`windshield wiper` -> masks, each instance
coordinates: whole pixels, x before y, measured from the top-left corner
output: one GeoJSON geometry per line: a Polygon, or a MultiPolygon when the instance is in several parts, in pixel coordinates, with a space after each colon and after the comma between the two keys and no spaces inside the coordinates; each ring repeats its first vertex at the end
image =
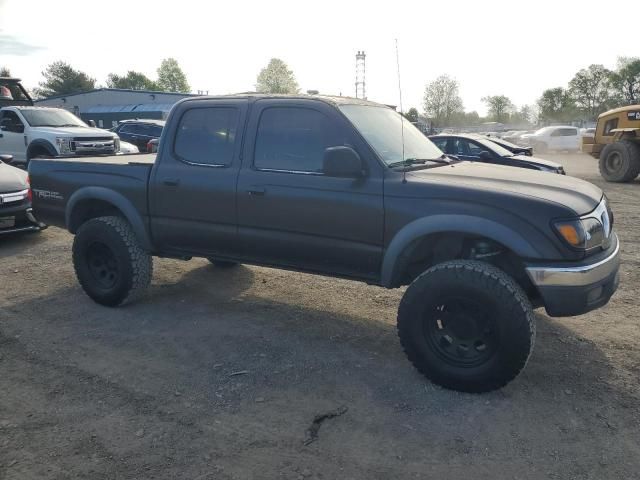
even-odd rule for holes
{"type": "Polygon", "coordinates": [[[449,164],[452,162],[445,154],[440,157],[435,159],[431,158],[427,159],[417,158],[408,158],[404,160],[390,163],[387,167],[394,168],[392,167],[404,166],[408,167],[413,165],[420,164],[425,164],[428,162],[440,164],[449,164]]]}

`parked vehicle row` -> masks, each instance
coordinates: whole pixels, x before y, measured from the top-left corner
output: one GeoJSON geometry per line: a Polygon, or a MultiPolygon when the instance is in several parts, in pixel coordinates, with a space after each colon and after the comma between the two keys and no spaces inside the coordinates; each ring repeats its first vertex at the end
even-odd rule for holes
{"type": "Polygon", "coordinates": [[[415,367],[438,385],[473,393],[497,389],[512,380],[525,367],[535,340],[534,306],[544,306],[550,316],[572,316],[604,306],[618,286],[619,246],[609,205],[601,189],[582,180],[528,169],[451,159],[396,111],[376,103],[342,97],[240,95],[224,97],[199,97],[182,100],[171,111],[161,140],[172,145],[152,155],[32,160],[30,167],[35,209],[44,221],[66,228],[74,235],[72,258],[80,285],[95,302],[109,306],[121,305],[141,295],[150,282],[153,256],[180,258],[204,257],[220,267],[248,263],[354,279],[388,288],[408,285],[398,310],[398,329],[401,345],[415,367]]]}

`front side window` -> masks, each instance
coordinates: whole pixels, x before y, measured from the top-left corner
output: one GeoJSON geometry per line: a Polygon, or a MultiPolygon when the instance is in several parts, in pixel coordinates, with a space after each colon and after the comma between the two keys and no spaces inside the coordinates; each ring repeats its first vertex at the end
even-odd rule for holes
{"type": "Polygon", "coordinates": [[[613,118],[605,122],[603,132],[603,136],[611,136],[613,135],[611,131],[612,130],[618,127],[618,118],[613,118]]]}
{"type": "Polygon", "coordinates": [[[22,122],[16,113],[12,111],[4,111],[0,120],[0,125],[6,128],[13,129],[16,127],[20,127],[24,124],[22,122]]]}
{"type": "Polygon", "coordinates": [[[309,108],[289,107],[272,107],[264,110],[261,115],[256,138],[254,160],[254,166],[259,169],[280,170],[298,172],[310,172],[321,173],[323,169],[323,161],[325,148],[337,145],[330,120],[323,113],[309,108]]]}
{"type": "Polygon", "coordinates": [[[176,156],[189,163],[220,166],[230,165],[233,158],[239,115],[238,109],[231,107],[212,107],[208,108],[194,108],[185,112],[180,120],[175,140],[174,149],[176,156]]]}
{"type": "Polygon", "coordinates": [[[565,129],[561,129],[560,134],[562,136],[577,136],[577,129],[571,128],[567,128],[565,129]]]}

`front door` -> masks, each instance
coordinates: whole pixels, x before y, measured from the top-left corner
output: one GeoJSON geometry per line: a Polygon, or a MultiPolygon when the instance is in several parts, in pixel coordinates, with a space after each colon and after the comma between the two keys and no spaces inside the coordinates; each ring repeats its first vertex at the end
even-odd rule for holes
{"type": "Polygon", "coordinates": [[[296,99],[286,100],[266,99],[257,101],[253,107],[238,185],[238,213],[239,235],[245,255],[255,258],[262,263],[285,265],[315,271],[324,271],[362,278],[376,278],[379,274],[383,245],[383,173],[368,147],[355,133],[354,129],[336,109],[322,102],[296,99]],[[357,151],[365,163],[366,175],[360,178],[337,178],[323,175],[323,158],[326,147],[348,145],[357,151]]]}
{"type": "Polygon", "coordinates": [[[24,131],[24,124],[15,112],[7,110],[0,113],[0,154],[5,154],[12,155],[16,161],[22,162],[26,162],[26,151],[24,131]]]}
{"type": "Polygon", "coordinates": [[[237,253],[236,183],[240,164],[241,135],[248,104],[246,99],[202,100],[181,103],[172,114],[172,124],[167,126],[175,137],[166,139],[160,147],[156,166],[150,181],[150,202],[151,228],[154,242],[162,252],[184,252],[191,254],[228,256],[237,253]]]}

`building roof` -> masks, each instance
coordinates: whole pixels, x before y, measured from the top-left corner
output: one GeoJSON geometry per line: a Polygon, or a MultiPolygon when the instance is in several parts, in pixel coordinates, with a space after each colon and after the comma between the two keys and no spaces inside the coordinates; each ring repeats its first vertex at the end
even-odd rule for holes
{"type": "Polygon", "coordinates": [[[88,94],[98,92],[107,92],[112,91],[117,92],[132,93],[155,94],[168,95],[172,95],[184,97],[193,97],[201,95],[191,93],[169,92],[149,90],[135,90],[131,89],[109,88],[100,88],[91,90],[66,94],[52,96],[40,99],[38,101],[48,100],[60,98],[65,98],[80,95],[88,94]]]}

